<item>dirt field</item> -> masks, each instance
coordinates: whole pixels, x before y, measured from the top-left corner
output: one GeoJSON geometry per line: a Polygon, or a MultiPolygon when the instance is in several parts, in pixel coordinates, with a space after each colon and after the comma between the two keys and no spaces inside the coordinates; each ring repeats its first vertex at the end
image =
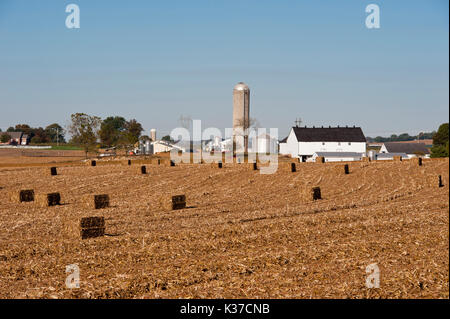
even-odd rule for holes
{"type": "Polygon", "coordinates": [[[297,172],[292,174],[285,163],[274,175],[261,175],[246,164],[225,164],[223,170],[207,164],[168,166],[147,164],[148,175],[141,175],[137,164],[131,166],[107,164],[94,167],[75,165],[58,167],[58,176],[50,176],[48,167],[0,167],[0,298],[430,298],[449,298],[449,164],[447,160],[425,160],[422,168],[410,161],[392,162],[350,163],[350,175],[344,175],[342,166],[331,164],[297,163],[297,172]],[[49,208],[40,208],[34,203],[12,203],[7,195],[10,190],[34,189],[36,193],[61,192],[63,205],[49,208]],[[111,236],[82,240],[76,229],[81,217],[104,216],[106,220],[106,232],[111,236]],[[163,211],[157,207],[159,196],[186,194],[188,208],[175,211],[163,211]],[[83,195],[110,194],[112,207],[100,210],[86,209],[83,200],[83,195]],[[80,289],[66,289],[66,265],[78,264],[80,271],[80,289]],[[366,267],[375,262],[380,269],[380,288],[366,288],[366,267]],[[323,199],[313,202],[301,198],[302,190],[320,185],[323,199]],[[444,187],[438,187],[438,175],[442,175],[444,187]]]}

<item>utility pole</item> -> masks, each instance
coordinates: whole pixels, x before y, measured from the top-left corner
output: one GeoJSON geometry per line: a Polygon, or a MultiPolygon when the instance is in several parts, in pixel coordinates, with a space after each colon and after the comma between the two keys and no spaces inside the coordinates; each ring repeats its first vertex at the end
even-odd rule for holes
{"type": "Polygon", "coordinates": [[[59,146],[59,128],[57,128],[57,146],[59,146]]]}

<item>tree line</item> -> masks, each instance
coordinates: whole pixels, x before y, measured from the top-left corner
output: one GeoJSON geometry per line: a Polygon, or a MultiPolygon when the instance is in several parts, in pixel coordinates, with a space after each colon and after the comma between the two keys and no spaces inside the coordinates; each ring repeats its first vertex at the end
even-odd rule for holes
{"type": "Polygon", "coordinates": [[[126,120],[123,116],[111,116],[102,120],[100,117],[81,113],[76,113],[71,115],[70,123],[65,130],[61,125],[54,123],[44,128],[40,127],[34,128],[27,124],[18,124],[13,127],[9,127],[6,132],[3,132],[0,137],[2,143],[6,143],[11,140],[10,132],[22,132],[27,135],[31,144],[66,143],[66,134],[67,132],[71,135],[68,143],[82,147],[86,151],[91,150],[97,146],[102,147],[121,147],[125,148],[135,144],[140,140],[144,141],[151,140],[148,136],[141,134],[144,130],[141,124],[135,119],[126,120]]]}
{"type": "Polygon", "coordinates": [[[413,136],[409,135],[408,133],[404,133],[399,135],[393,134],[389,137],[386,137],[378,136],[374,138],[372,137],[367,137],[367,142],[371,143],[374,142],[378,143],[391,142],[410,141],[417,140],[432,139],[436,131],[431,132],[421,133],[420,134],[413,136]]]}

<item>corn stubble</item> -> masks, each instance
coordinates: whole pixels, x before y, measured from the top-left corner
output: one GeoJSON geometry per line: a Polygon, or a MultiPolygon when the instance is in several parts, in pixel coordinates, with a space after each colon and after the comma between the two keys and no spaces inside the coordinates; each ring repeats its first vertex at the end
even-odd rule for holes
{"type": "Polygon", "coordinates": [[[53,178],[39,167],[0,169],[0,298],[449,298],[449,164],[447,160],[424,160],[422,167],[411,161],[348,163],[351,174],[345,175],[343,164],[297,163],[295,174],[286,165],[273,175],[262,175],[243,165],[226,163],[226,170],[208,165],[179,164],[175,166],[150,164],[151,178],[131,172],[125,165],[71,166],[58,166],[59,178],[53,178]],[[15,201],[9,200],[8,192],[17,189],[32,189],[38,194],[48,194],[57,190],[64,199],[64,205],[48,209],[39,207],[36,203],[22,203],[16,191],[15,201]],[[90,228],[118,235],[83,239],[80,233],[82,219],[88,217],[105,218],[90,228]],[[65,288],[66,266],[75,263],[80,267],[80,289],[65,288]],[[374,262],[380,267],[380,289],[366,289],[366,267],[374,262]],[[172,203],[168,196],[184,194],[189,206],[180,210],[161,209],[161,198],[167,206],[172,203]],[[115,204],[99,210],[95,209],[94,194],[108,194],[115,204]],[[310,200],[311,190],[320,186],[322,200],[310,200]],[[439,187],[439,174],[444,187],[439,187]]]}

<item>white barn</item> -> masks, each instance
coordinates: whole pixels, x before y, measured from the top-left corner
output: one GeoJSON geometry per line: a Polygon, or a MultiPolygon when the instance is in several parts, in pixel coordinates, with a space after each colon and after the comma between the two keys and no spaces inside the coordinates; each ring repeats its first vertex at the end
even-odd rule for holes
{"type": "Polygon", "coordinates": [[[292,127],[288,137],[280,142],[280,154],[285,155],[289,155],[294,158],[298,158],[303,162],[312,157],[316,152],[341,152],[366,154],[366,139],[360,127],[321,127],[317,128],[299,127],[292,127]]]}

